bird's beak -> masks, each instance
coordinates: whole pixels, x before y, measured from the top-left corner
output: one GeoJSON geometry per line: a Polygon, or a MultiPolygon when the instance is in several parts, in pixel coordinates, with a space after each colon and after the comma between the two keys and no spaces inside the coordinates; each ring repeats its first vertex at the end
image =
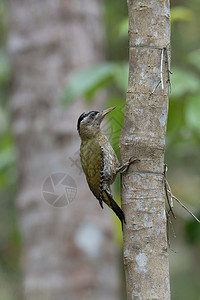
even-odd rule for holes
{"type": "Polygon", "coordinates": [[[117,107],[113,107],[109,108],[100,112],[99,114],[102,118],[103,119],[106,114],[107,114],[116,108],[117,107]]]}

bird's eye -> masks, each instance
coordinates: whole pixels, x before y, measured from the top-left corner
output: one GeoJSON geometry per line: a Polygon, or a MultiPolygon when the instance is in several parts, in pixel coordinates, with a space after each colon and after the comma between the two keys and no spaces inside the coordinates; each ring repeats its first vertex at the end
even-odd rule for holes
{"type": "Polygon", "coordinates": [[[91,115],[92,118],[95,118],[96,114],[94,111],[91,115]]]}

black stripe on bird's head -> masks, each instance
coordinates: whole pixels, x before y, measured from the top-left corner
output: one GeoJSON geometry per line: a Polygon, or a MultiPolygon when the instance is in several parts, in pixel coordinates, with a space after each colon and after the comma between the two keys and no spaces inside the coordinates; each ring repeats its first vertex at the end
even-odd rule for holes
{"type": "Polygon", "coordinates": [[[84,124],[85,126],[90,125],[88,126],[95,125],[100,125],[101,122],[105,116],[106,115],[114,109],[117,107],[112,107],[110,108],[109,108],[100,112],[96,111],[90,111],[82,113],[79,118],[77,124],[77,130],[80,131],[80,128],[81,124],[84,124]]]}
{"type": "Polygon", "coordinates": [[[94,111],[84,112],[79,118],[77,124],[77,129],[81,138],[82,139],[86,139],[95,137],[98,133],[100,129],[100,125],[104,117],[116,107],[112,107],[112,108],[107,109],[100,112],[96,111],[94,111]]]}
{"type": "Polygon", "coordinates": [[[96,116],[99,112],[97,111],[88,111],[90,112],[85,112],[81,114],[78,120],[77,125],[77,130],[80,131],[80,125],[83,120],[83,122],[85,121],[87,123],[92,123],[92,120],[94,120],[96,116]]]}

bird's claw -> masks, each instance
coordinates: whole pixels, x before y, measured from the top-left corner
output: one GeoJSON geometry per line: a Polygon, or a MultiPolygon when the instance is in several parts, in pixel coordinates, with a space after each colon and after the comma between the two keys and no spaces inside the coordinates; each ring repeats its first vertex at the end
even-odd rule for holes
{"type": "Polygon", "coordinates": [[[131,164],[135,162],[139,161],[141,160],[133,157],[131,157],[128,161],[117,169],[117,172],[120,172],[121,174],[125,173],[131,164]]]}
{"type": "Polygon", "coordinates": [[[136,163],[134,162],[139,162],[141,160],[132,156],[129,160],[129,164],[136,163]]]}

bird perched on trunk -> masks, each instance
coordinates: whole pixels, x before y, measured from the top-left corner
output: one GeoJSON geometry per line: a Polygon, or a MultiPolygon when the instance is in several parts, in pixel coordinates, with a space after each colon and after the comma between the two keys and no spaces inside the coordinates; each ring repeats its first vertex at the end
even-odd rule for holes
{"type": "Polygon", "coordinates": [[[125,172],[130,164],[135,161],[135,159],[131,159],[126,163],[124,165],[120,166],[116,155],[114,151],[107,138],[101,130],[100,125],[104,117],[116,107],[114,107],[101,111],[102,112],[94,111],[84,112],[78,119],[77,127],[81,140],[80,155],[82,167],[86,176],[87,181],[90,189],[95,196],[99,201],[101,207],[103,208],[103,202],[107,204],[115,213],[121,221],[123,228],[123,222],[126,223],[124,214],[122,210],[114,200],[112,196],[111,190],[110,186],[114,181],[118,172],[122,173],[125,172]]]}

